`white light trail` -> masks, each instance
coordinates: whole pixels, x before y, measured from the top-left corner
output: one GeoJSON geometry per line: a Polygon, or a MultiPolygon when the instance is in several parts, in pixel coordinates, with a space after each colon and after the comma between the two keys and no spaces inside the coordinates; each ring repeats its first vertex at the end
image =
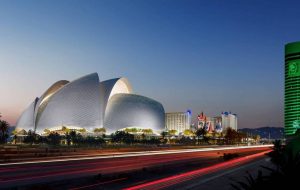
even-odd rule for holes
{"type": "Polygon", "coordinates": [[[207,148],[186,149],[174,150],[170,150],[150,151],[140,151],[136,152],[116,153],[110,153],[104,156],[92,156],[72,158],[56,159],[49,160],[35,161],[28,161],[22,162],[6,163],[0,164],[0,166],[20,165],[24,164],[28,164],[49,163],[57,162],[76,161],[89,160],[100,159],[115,158],[128,157],[141,156],[158,155],[184,153],[198,152],[213,151],[230,150],[239,149],[243,149],[260,148],[273,147],[273,145],[258,145],[254,146],[243,146],[227,147],[207,148]]]}

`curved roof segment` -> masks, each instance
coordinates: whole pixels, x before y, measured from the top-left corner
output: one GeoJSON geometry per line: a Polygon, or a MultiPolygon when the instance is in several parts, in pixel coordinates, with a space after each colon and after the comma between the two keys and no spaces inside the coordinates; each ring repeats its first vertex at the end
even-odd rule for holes
{"type": "Polygon", "coordinates": [[[63,126],[77,128],[84,128],[88,131],[92,132],[96,128],[105,127],[107,132],[112,132],[126,127],[149,128],[156,130],[162,130],[164,127],[164,110],[162,105],[156,101],[146,97],[132,94],[132,87],[126,78],[117,78],[100,82],[97,73],[93,73],[70,82],[65,80],[59,81],[53,84],[39,99],[37,98],[24,112],[19,119],[17,126],[26,130],[33,129],[38,133],[43,133],[45,129],[57,129],[63,126]]]}
{"type": "Polygon", "coordinates": [[[34,114],[36,106],[37,103],[39,99],[37,97],[23,112],[19,118],[16,125],[16,130],[18,131],[22,129],[26,130],[27,131],[31,130],[34,131],[34,114]]]}
{"type": "Polygon", "coordinates": [[[115,94],[122,93],[128,93],[126,94],[132,93],[132,88],[130,84],[126,78],[114,78],[116,79],[112,79],[100,82],[100,90],[101,94],[100,97],[102,108],[101,106],[102,114],[102,118],[104,118],[105,111],[107,106],[107,104],[112,96],[115,94]]]}
{"type": "Polygon", "coordinates": [[[35,111],[35,115],[34,126],[36,129],[36,124],[37,124],[43,112],[52,96],[65,85],[69,83],[69,81],[64,80],[60,80],[52,85],[51,87],[47,89],[45,93],[42,95],[37,103],[37,109],[35,111]]]}
{"type": "Polygon", "coordinates": [[[115,94],[110,100],[107,106],[105,115],[104,124],[109,132],[113,132],[124,128],[135,127],[143,129],[152,129],[156,131],[160,131],[164,130],[164,124],[165,120],[164,115],[164,109],[162,105],[158,102],[152,99],[143,96],[131,94],[115,94]]]}
{"type": "Polygon", "coordinates": [[[97,127],[102,127],[101,122],[102,120],[100,110],[100,101],[99,80],[97,72],[78,79],[67,84],[57,92],[51,97],[51,101],[49,101],[42,114],[39,121],[37,122],[37,126],[36,131],[41,134],[45,129],[63,125],[70,126],[83,126],[87,129],[91,129],[97,127]]]}
{"type": "Polygon", "coordinates": [[[114,78],[116,79],[112,79],[104,81],[100,83],[100,86],[102,86],[104,91],[103,92],[103,93],[105,97],[107,102],[113,95],[121,93],[126,93],[128,94],[133,93],[132,88],[129,82],[126,78],[114,78]]]}

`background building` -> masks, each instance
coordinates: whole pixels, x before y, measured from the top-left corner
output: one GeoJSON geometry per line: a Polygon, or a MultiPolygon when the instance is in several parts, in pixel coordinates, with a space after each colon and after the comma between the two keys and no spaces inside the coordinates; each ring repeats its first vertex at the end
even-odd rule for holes
{"type": "Polygon", "coordinates": [[[178,112],[166,113],[165,116],[165,128],[168,130],[175,130],[179,133],[181,133],[185,131],[183,130],[190,129],[191,125],[191,111],[189,110],[185,112],[178,112]]]}
{"type": "Polygon", "coordinates": [[[285,135],[288,136],[293,135],[296,133],[297,129],[300,129],[300,42],[296,42],[292,43],[286,44],[285,49],[285,135]]]}
{"type": "Polygon", "coordinates": [[[223,130],[225,130],[229,127],[235,130],[237,130],[237,115],[235,114],[230,113],[232,112],[223,112],[221,115],[222,122],[222,126],[223,130]]]}
{"type": "Polygon", "coordinates": [[[218,117],[214,117],[214,125],[215,123],[214,127],[214,131],[218,133],[219,133],[223,132],[222,121],[222,117],[220,116],[216,116],[218,117]]]}

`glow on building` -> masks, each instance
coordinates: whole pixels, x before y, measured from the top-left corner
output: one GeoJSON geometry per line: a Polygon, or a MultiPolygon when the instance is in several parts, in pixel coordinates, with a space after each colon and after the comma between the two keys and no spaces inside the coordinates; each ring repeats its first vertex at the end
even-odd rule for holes
{"type": "Polygon", "coordinates": [[[288,135],[293,135],[296,133],[297,129],[300,129],[300,42],[295,42],[287,44],[286,43],[285,50],[285,110],[285,135],[290,136],[288,135]]]}

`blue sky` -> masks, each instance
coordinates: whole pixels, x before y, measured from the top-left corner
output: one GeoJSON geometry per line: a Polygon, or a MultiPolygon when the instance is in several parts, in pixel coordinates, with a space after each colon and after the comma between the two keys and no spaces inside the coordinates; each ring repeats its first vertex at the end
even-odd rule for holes
{"type": "Polygon", "coordinates": [[[127,77],[131,83],[135,92],[158,100],[164,105],[166,112],[192,110],[194,115],[202,111],[211,116],[219,115],[223,111],[229,111],[239,114],[239,127],[283,126],[283,113],[284,81],[283,71],[284,57],[284,44],[300,40],[299,2],[295,1],[228,0],[224,1],[218,0],[195,1],[191,0],[120,0],[94,1],[86,0],[46,1],[8,1],[1,0],[0,5],[0,60],[1,78],[0,113],[13,125],[24,108],[30,104],[35,97],[39,96],[54,82],[61,79],[72,80],[93,72],[98,72],[101,80],[122,76],[127,77]]]}

